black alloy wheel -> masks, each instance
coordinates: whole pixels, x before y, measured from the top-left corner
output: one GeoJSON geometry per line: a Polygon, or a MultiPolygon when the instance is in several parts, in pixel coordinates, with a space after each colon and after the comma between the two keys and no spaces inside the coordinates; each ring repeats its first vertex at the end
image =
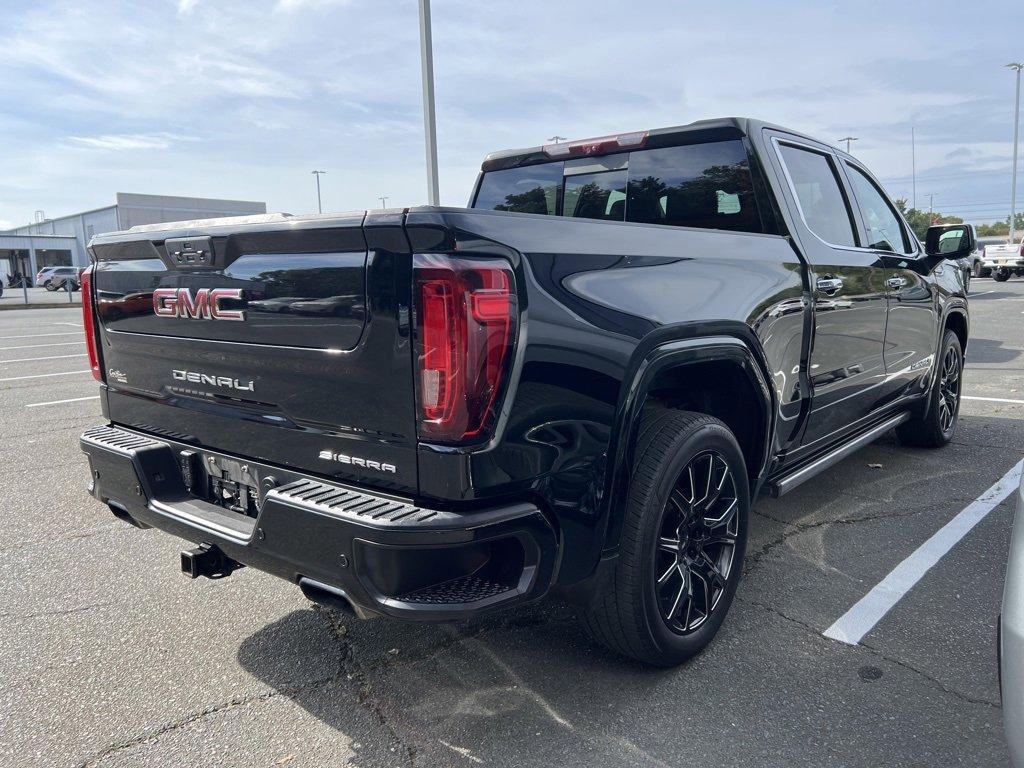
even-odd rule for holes
{"type": "Polygon", "coordinates": [[[709,450],[691,459],[679,476],[664,509],[654,556],[655,566],[652,572],[662,618],[671,631],[685,635],[699,629],[710,617],[718,606],[732,571],[739,531],[738,501],[735,479],[724,457],[709,450]]]}
{"type": "Polygon", "coordinates": [[[940,373],[940,378],[938,391],[939,399],[937,403],[939,411],[939,426],[943,434],[950,434],[953,429],[958,412],[960,396],[961,378],[961,363],[959,351],[956,347],[951,346],[946,349],[940,373]]]}

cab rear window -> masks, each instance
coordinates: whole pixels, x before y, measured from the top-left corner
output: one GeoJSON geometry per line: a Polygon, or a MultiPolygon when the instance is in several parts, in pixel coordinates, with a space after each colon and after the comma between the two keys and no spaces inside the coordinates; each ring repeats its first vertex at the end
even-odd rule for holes
{"type": "Polygon", "coordinates": [[[628,154],[626,165],[608,171],[565,176],[565,164],[556,162],[484,173],[474,208],[618,221],[751,232],[763,231],[754,193],[747,152],[741,140],[724,141],[635,151],[628,154]]]}

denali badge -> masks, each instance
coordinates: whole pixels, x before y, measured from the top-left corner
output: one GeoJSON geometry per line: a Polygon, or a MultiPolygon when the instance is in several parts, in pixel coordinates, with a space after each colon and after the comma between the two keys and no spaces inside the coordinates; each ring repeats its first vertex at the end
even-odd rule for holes
{"type": "Polygon", "coordinates": [[[245,310],[234,310],[222,309],[218,303],[223,299],[242,300],[242,290],[222,288],[212,289],[204,288],[197,290],[194,297],[188,288],[158,288],[153,291],[153,304],[155,315],[162,317],[175,317],[208,320],[244,321],[245,317],[245,310]]]}
{"type": "Polygon", "coordinates": [[[197,384],[205,384],[213,386],[230,388],[241,391],[254,391],[254,380],[242,381],[235,378],[223,376],[216,376],[183,370],[172,370],[173,379],[180,381],[185,381],[197,384]]]}
{"type": "Polygon", "coordinates": [[[380,462],[334,452],[327,450],[319,451],[319,458],[330,461],[334,461],[342,463],[383,472],[395,474],[397,470],[394,464],[380,462]]]}

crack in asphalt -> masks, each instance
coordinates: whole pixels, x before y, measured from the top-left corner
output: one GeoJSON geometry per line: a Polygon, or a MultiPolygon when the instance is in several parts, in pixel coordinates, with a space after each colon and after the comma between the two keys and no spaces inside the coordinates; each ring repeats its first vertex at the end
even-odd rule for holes
{"type": "MultiPolygon", "coordinates": [[[[861,649],[876,658],[894,665],[911,672],[941,691],[968,704],[984,706],[998,710],[1002,708],[1000,703],[985,698],[975,697],[960,691],[948,685],[932,675],[903,660],[890,655],[876,646],[861,642],[853,646],[842,644],[850,651],[861,649]]],[[[760,608],[798,626],[818,638],[824,638],[820,630],[806,621],[790,615],[773,606],[738,595],[734,598],[748,605],[760,608]]]]}
{"type": "Polygon", "coordinates": [[[416,746],[407,742],[391,723],[387,713],[373,695],[373,689],[367,675],[370,670],[361,665],[355,658],[356,645],[348,637],[348,628],[338,615],[315,604],[312,609],[324,619],[340,642],[339,668],[335,678],[348,680],[355,685],[357,703],[371,713],[381,726],[389,733],[391,737],[405,751],[405,761],[410,767],[415,765],[417,750],[416,746]]]}
{"type": "Polygon", "coordinates": [[[0,547],[0,553],[17,551],[39,544],[48,544],[65,541],[75,541],[88,538],[123,529],[123,524],[119,522],[114,522],[102,527],[58,536],[52,536],[34,539],[21,540],[7,546],[0,547]]]}
{"type": "Polygon", "coordinates": [[[115,601],[101,601],[73,608],[63,609],[58,609],[25,614],[11,613],[0,613],[0,619],[9,619],[22,620],[45,617],[67,616],[83,612],[116,604],[115,601]]]}

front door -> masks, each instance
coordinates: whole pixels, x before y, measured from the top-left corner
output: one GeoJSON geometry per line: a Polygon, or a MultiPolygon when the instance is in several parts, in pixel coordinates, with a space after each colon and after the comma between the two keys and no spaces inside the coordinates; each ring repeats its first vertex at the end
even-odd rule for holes
{"type": "Polygon", "coordinates": [[[937,298],[933,285],[916,269],[920,264],[920,249],[915,238],[878,185],[864,169],[852,162],[845,161],[845,171],[862,218],[864,242],[886,266],[886,283],[889,293],[889,304],[885,340],[884,358],[887,376],[885,386],[887,399],[894,400],[905,394],[919,394],[933,362],[937,344],[937,298]]]}
{"type": "Polygon", "coordinates": [[[809,267],[809,285],[813,306],[814,330],[809,359],[809,378],[811,386],[811,406],[803,442],[810,450],[827,442],[880,404],[886,374],[883,353],[888,305],[886,280],[888,275],[880,255],[862,246],[857,220],[840,178],[835,154],[823,147],[781,139],[775,141],[790,189],[797,235],[809,267]]]}

